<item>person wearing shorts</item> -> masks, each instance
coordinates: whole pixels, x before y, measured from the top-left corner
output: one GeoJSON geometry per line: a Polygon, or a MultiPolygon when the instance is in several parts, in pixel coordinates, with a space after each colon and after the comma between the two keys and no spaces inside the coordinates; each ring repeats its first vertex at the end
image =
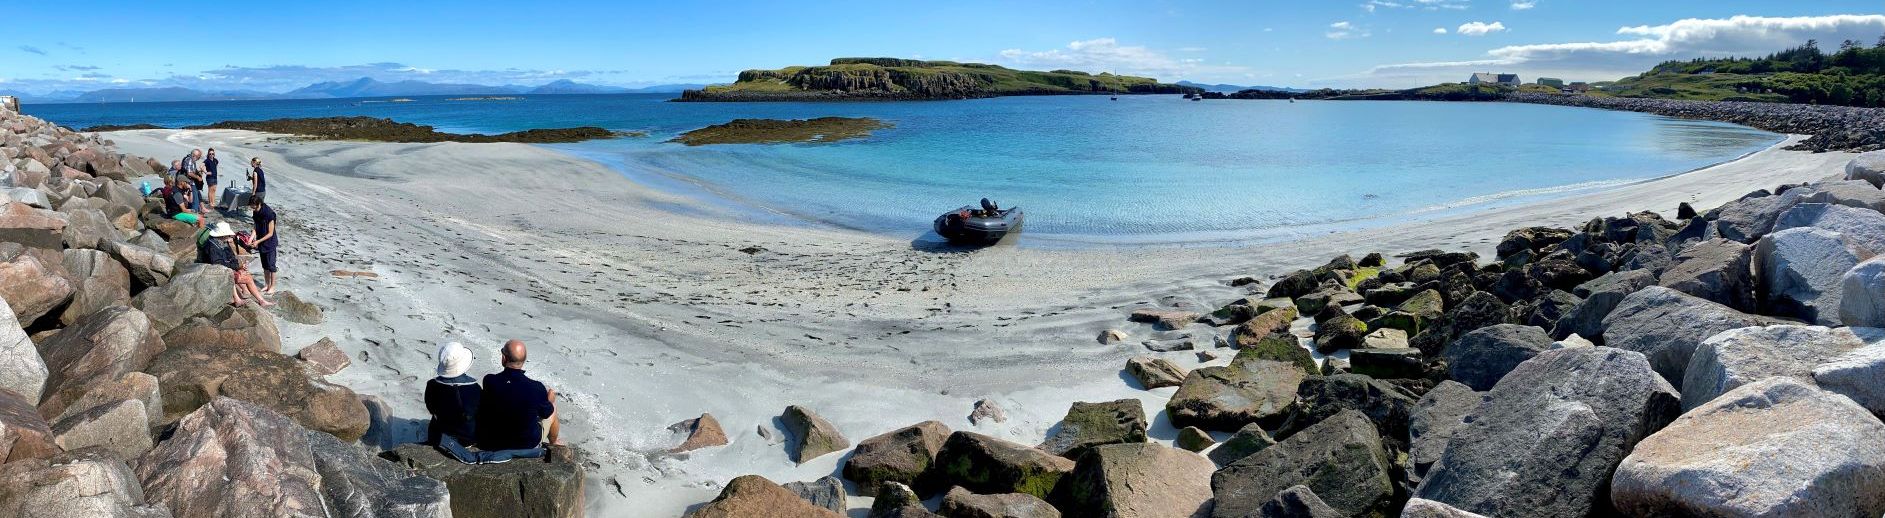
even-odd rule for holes
{"type": "Polygon", "coordinates": [[[207,190],[205,190],[203,196],[209,198],[211,204],[216,204],[215,197],[219,195],[218,186],[218,169],[219,161],[216,156],[216,152],[212,147],[207,151],[207,155],[202,164],[205,173],[204,180],[207,185],[207,190]]]}
{"type": "Polygon", "coordinates": [[[260,256],[266,283],[263,293],[273,293],[277,286],[277,258],[279,243],[277,217],[273,209],[266,204],[263,194],[257,191],[250,197],[249,204],[255,226],[255,248],[260,256]]]}

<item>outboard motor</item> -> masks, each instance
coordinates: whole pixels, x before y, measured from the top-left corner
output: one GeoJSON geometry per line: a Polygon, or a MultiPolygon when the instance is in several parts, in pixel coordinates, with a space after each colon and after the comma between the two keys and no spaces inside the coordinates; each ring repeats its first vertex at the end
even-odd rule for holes
{"type": "Polygon", "coordinates": [[[996,215],[999,210],[998,206],[987,198],[980,199],[980,205],[987,214],[992,217],[996,215]]]}

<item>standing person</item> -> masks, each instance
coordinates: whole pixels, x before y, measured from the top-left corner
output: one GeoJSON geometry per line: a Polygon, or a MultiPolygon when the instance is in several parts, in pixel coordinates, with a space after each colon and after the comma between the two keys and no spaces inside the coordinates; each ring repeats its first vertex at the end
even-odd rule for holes
{"type": "Polygon", "coordinates": [[[482,392],[478,380],[466,374],[473,361],[473,353],[459,342],[449,342],[440,348],[437,354],[437,376],[426,383],[423,402],[432,418],[428,425],[426,444],[441,445],[441,439],[447,437],[461,445],[476,444],[476,418],[479,411],[482,392]]]}
{"type": "Polygon", "coordinates": [[[197,193],[192,206],[193,212],[202,213],[202,191],[204,187],[204,178],[201,166],[202,150],[194,149],[183,159],[182,166],[183,173],[187,178],[190,185],[197,193]]]}
{"type": "Polygon", "coordinates": [[[252,197],[259,197],[265,192],[266,182],[265,173],[262,166],[262,160],[258,157],[253,157],[250,163],[251,170],[249,177],[252,183],[252,197]]]}
{"type": "Polygon", "coordinates": [[[216,156],[216,152],[212,147],[207,151],[207,155],[203,162],[203,166],[205,170],[205,181],[208,187],[204,194],[210,198],[210,204],[216,204],[216,198],[219,194],[218,188],[218,167],[219,161],[216,156]]]}
{"type": "Polygon", "coordinates": [[[261,262],[265,273],[266,287],[262,293],[273,293],[277,285],[277,256],[279,244],[277,215],[266,203],[263,195],[259,190],[250,197],[249,204],[255,226],[255,247],[261,258],[261,262]]]}
{"type": "MultiPolygon", "coordinates": [[[[487,452],[514,450],[534,451],[540,457],[543,443],[558,444],[559,424],[556,416],[555,393],[541,383],[526,376],[523,369],[527,355],[525,344],[519,340],[510,340],[500,350],[504,371],[484,376],[480,408],[478,412],[476,434],[479,448],[487,452]]],[[[515,457],[525,457],[529,454],[522,454],[515,457]]]]}
{"type": "Polygon", "coordinates": [[[235,252],[240,247],[234,240],[235,233],[226,222],[219,222],[208,231],[208,238],[198,255],[210,264],[216,264],[229,268],[232,272],[234,286],[231,305],[239,307],[245,303],[242,296],[246,293],[262,307],[271,307],[275,304],[267,300],[255,284],[252,274],[248,271],[246,261],[235,252]]]}

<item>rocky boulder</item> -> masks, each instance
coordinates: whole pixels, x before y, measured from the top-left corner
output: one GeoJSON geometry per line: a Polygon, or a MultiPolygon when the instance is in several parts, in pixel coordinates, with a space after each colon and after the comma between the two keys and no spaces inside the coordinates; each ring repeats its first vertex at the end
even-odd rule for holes
{"type": "Polygon", "coordinates": [[[308,325],[320,325],[324,320],[324,314],[320,307],[304,301],[290,290],[276,293],[273,302],[277,303],[276,311],[280,312],[283,318],[291,322],[308,325]]]}
{"type": "Polygon", "coordinates": [[[1262,506],[1280,492],[1297,485],[1304,485],[1344,516],[1357,516],[1388,513],[1395,492],[1389,468],[1392,463],[1371,420],[1358,412],[1344,411],[1302,431],[1275,445],[1230,464],[1212,475],[1211,486],[1216,499],[1213,516],[1221,518],[1257,516],[1262,506]]]}
{"type": "MultiPolygon", "coordinates": [[[[1776,221],[1775,232],[1796,228],[1813,228],[1840,233],[1851,246],[1867,257],[1885,253],[1885,215],[1872,208],[1856,208],[1844,205],[1817,203],[1804,203],[1794,207],[1781,215],[1776,221]]],[[[1866,186],[1862,188],[1885,200],[1885,192],[1866,186]]]]}
{"type": "Polygon", "coordinates": [[[148,413],[142,400],[126,399],[111,404],[101,405],[63,417],[51,426],[55,443],[67,451],[90,447],[101,447],[120,460],[135,460],[154,445],[148,413]]]}
{"type": "Polygon", "coordinates": [[[826,476],[811,482],[790,482],[782,486],[786,489],[791,491],[812,504],[835,512],[844,513],[848,510],[843,482],[836,477],[826,476]]]}
{"type": "Polygon", "coordinates": [[[1874,151],[1861,154],[1847,164],[1845,171],[1845,179],[1863,181],[1871,184],[1876,188],[1885,188],[1885,151],[1874,151]]]}
{"type": "Polygon", "coordinates": [[[989,436],[970,432],[956,431],[950,435],[937,455],[936,464],[940,468],[944,483],[956,485],[978,493],[1023,493],[1045,499],[1074,467],[1073,461],[1033,448],[1005,441],[989,436]]]}
{"type": "Polygon", "coordinates": [[[1430,328],[1424,330],[1415,337],[1410,344],[1430,356],[1438,356],[1443,352],[1447,345],[1460,336],[1477,329],[1497,324],[1508,323],[1512,320],[1511,307],[1492,294],[1485,292],[1475,292],[1449,311],[1430,328]]]}
{"type": "Polygon", "coordinates": [[[173,515],[161,505],[146,503],[144,492],[128,464],[101,449],[95,448],[62,453],[49,458],[10,463],[0,468],[0,515],[27,518],[82,517],[146,518],[168,518],[173,515]]]}
{"type": "Polygon", "coordinates": [[[0,296],[6,299],[18,322],[30,327],[43,316],[67,303],[75,292],[73,285],[62,273],[63,265],[58,263],[47,264],[31,253],[18,253],[4,262],[0,262],[0,296]]]}
{"type": "Polygon", "coordinates": [[[942,500],[939,513],[950,518],[1058,518],[1062,516],[1058,510],[1044,501],[1031,495],[1018,493],[982,495],[973,493],[958,486],[949,490],[942,500]]]}
{"type": "Polygon", "coordinates": [[[0,296],[0,390],[10,391],[27,400],[35,402],[39,400],[48,379],[48,368],[3,296],[0,296]]]}
{"type": "Polygon", "coordinates": [[[1865,258],[1862,251],[1852,246],[1840,233],[1812,228],[1795,228],[1776,232],[1762,238],[1756,246],[1754,268],[1760,274],[1759,293],[1762,304],[1774,314],[1797,317],[1819,325],[1840,325],[1838,306],[1842,297],[1843,275],[1865,258]]]}
{"type": "Polygon", "coordinates": [[[1678,388],[1695,349],[1706,338],[1730,329],[1779,323],[1770,318],[1746,314],[1725,306],[1666,288],[1651,286],[1625,297],[1604,321],[1603,342],[1608,346],[1644,354],[1658,374],[1678,388]]]}
{"type": "Polygon", "coordinates": [[[1855,265],[1841,279],[1841,294],[1840,311],[1841,321],[1847,325],[1878,328],[1885,328],[1885,254],[1855,265]]]}
{"type": "Polygon", "coordinates": [[[1574,334],[1589,338],[1601,338],[1603,320],[1624,297],[1643,288],[1657,283],[1657,276],[1643,270],[1630,270],[1609,273],[1578,286],[1573,291],[1574,296],[1582,297],[1582,301],[1562,315],[1552,331],[1553,338],[1562,339],[1574,334]]]}
{"type": "MultiPolygon", "coordinates": [[[[408,444],[379,454],[397,466],[443,483],[450,490],[450,516],[461,518],[537,517],[570,518],[582,516],[585,503],[583,463],[575,451],[565,446],[552,446],[547,455],[539,459],[516,459],[500,464],[467,465],[440,452],[438,448],[419,444],[408,444]]],[[[700,514],[699,510],[693,516],[797,516],[790,511],[808,509],[831,513],[807,502],[788,490],[766,481],[769,496],[783,496],[764,500],[774,514],[700,514]]],[[[714,503],[719,503],[731,493],[738,493],[733,486],[740,482],[737,478],[714,503]]],[[[809,514],[804,516],[838,516],[834,514],[809,514]]],[[[716,506],[712,502],[701,510],[716,506]]]]}
{"type": "Polygon", "coordinates": [[[85,316],[111,306],[129,305],[131,282],[129,271],[107,253],[95,250],[69,249],[64,252],[63,265],[73,279],[77,279],[74,296],[60,316],[60,323],[69,326],[85,316]]]}
{"type": "Polygon", "coordinates": [[[877,489],[875,498],[870,507],[868,518],[943,518],[929,511],[921,498],[908,486],[895,482],[885,482],[877,489]]]}
{"type": "Polygon", "coordinates": [[[1317,324],[1314,340],[1318,351],[1324,354],[1330,354],[1341,349],[1350,349],[1362,347],[1364,337],[1369,333],[1369,326],[1364,322],[1350,315],[1340,315],[1317,324]]]}
{"type": "Polygon", "coordinates": [[[1409,500],[1402,511],[1401,518],[1487,518],[1479,514],[1463,511],[1440,502],[1418,498],[1414,498],[1409,500]]]}
{"type": "MultiPolygon", "coordinates": [[[[135,285],[132,291],[136,291],[167,284],[174,272],[177,265],[171,257],[146,246],[128,243],[118,243],[112,245],[106,250],[127,269],[135,285]]],[[[231,285],[233,290],[233,279],[231,285]]]]}
{"type": "Polygon", "coordinates": [[[1259,340],[1243,342],[1232,363],[1236,364],[1260,360],[1289,363],[1298,367],[1306,373],[1313,373],[1319,370],[1315,360],[1309,350],[1301,346],[1296,336],[1287,334],[1273,334],[1259,340]]]}
{"type": "Polygon", "coordinates": [[[21,396],[8,390],[0,389],[0,464],[9,463],[30,459],[40,459],[49,457],[61,451],[47,422],[40,416],[31,403],[21,396]]]}
{"type": "Polygon", "coordinates": [[[1636,442],[1661,428],[1679,413],[1679,395],[1658,375],[1641,353],[1607,347],[1578,347],[1545,352],[1520,365],[1491,389],[1468,423],[1457,429],[1441,458],[1425,475],[1413,496],[1445,503],[1466,511],[1492,516],[1579,517],[1608,514],[1605,498],[1611,473],[1636,442]]]}
{"type": "Polygon", "coordinates": [[[1417,398],[1391,383],[1359,374],[1336,374],[1327,376],[1314,376],[1302,381],[1298,393],[1300,410],[1287,429],[1279,431],[1279,436],[1285,436],[1342,412],[1355,411],[1368,417],[1383,437],[1388,438],[1400,448],[1405,449],[1410,414],[1417,398]]]}
{"type": "Polygon", "coordinates": [[[0,241],[16,243],[32,248],[59,250],[64,247],[64,234],[67,223],[63,216],[53,211],[32,207],[24,203],[12,202],[0,206],[0,241]]]}
{"type": "Polygon", "coordinates": [[[1710,237],[1720,237],[1744,243],[1752,243],[1771,231],[1775,221],[1781,213],[1802,202],[1805,197],[1811,194],[1811,188],[1796,188],[1780,194],[1757,197],[1748,197],[1725,204],[1715,211],[1715,220],[1709,230],[1710,237]]]}
{"type": "Polygon", "coordinates": [[[1472,331],[1461,336],[1445,349],[1444,356],[1448,362],[1451,377],[1477,391],[1490,390],[1500,379],[1523,362],[1550,348],[1553,340],[1542,328],[1512,324],[1497,324],[1472,331]]]}
{"type": "Polygon", "coordinates": [[[1229,431],[1238,429],[1249,423],[1275,423],[1288,417],[1295,406],[1297,387],[1307,375],[1298,365],[1266,360],[1251,360],[1220,367],[1205,367],[1193,370],[1167,404],[1167,410],[1174,426],[1196,426],[1205,430],[1229,431]]]}
{"type": "Polygon", "coordinates": [[[247,348],[269,352],[281,352],[281,338],[273,315],[267,310],[251,304],[240,307],[223,306],[218,312],[207,316],[193,316],[162,335],[166,344],[173,347],[201,345],[225,348],[247,348]]]}
{"type": "Polygon", "coordinates": [[[933,491],[939,489],[934,470],[937,455],[952,432],[946,425],[936,421],[927,421],[868,438],[858,443],[842,470],[844,477],[856,483],[860,496],[874,496],[876,490],[884,482],[897,482],[920,489],[933,491]]]}
{"type": "Polygon", "coordinates": [[[1211,516],[1213,494],[1209,479],[1217,467],[1208,459],[1195,453],[1151,443],[1113,444],[1094,447],[1081,456],[1072,473],[1063,484],[1068,500],[1066,507],[1071,515],[1114,518],[1143,517],[1201,518],[1211,516]]]}
{"type": "Polygon", "coordinates": [[[1700,344],[1686,370],[1682,388],[1682,402],[1684,410],[1696,408],[1739,386],[1779,375],[1809,380],[1814,367],[1863,345],[1862,340],[1847,328],[1832,329],[1818,326],[1776,325],[1733,329],[1714,335],[1700,344]]]}
{"type": "Polygon", "coordinates": [[[1452,437],[1466,423],[1465,419],[1479,408],[1484,400],[1484,393],[1475,391],[1463,384],[1449,380],[1440,383],[1426,393],[1414,404],[1409,416],[1409,429],[1410,447],[1408,452],[1416,474],[1423,474],[1435,463],[1439,461],[1452,437]]]}
{"type": "Polygon", "coordinates": [[[1261,425],[1253,423],[1245,426],[1208,453],[1207,457],[1220,465],[1228,465],[1277,443],[1261,425]]]}
{"type": "Polygon", "coordinates": [[[798,405],[792,405],[787,407],[781,418],[785,428],[795,442],[793,449],[793,461],[802,463],[823,455],[849,448],[851,443],[838,431],[836,427],[809,409],[798,405]]]}
{"type": "Polygon", "coordinates": [[[1127,443],[1142,443],[1146,441],[1147,420],[1139,399],[1128,398],[1102,403],[1074,402],[1065,417],[1040,446],[1041,450],[1072,459],[1078,459],[1085,450],[1101,445],[1127,443]]]}
{"type": "Polygon", "coordinates": [[[1827,393],[1791,377],[1775,377],[1743,385],[1681,416],[1663,430],[1641,441],[1617,469],[1609,493],[1617,511],[1629,515],[1760,516],[1871,516],[1885,514],[1885,444],[1877,440],[1885,434],[1885,424],[1845,397],[1827,393]]]}
{"type": "Polygon", "coordinates": [[[1686,247],[1676,254],[1673,265],[1661,275],[1659,285],[1708,300],[1746,311],[1755,309],[1753,297],[1754,281],[1750,267],[1752,247],[1735,241],[1719,238],[1700,242],[1686,247]]]}
{"type": "Polygon", "coordinates": [[[1241,349],[1253,344],[1269,336],[1279,333],[1286,333],[1298,315],[1297,309],[1293,306],[1272,309],[1259,314],[1244,322],[1234,329],[1231,335],[1231,342],[1234,347],[1241,349]]]}
{"type": "MultiPolygon", "coordinates": [[[[195,317],[211,317],[228,308],[234,293],[233,271],[218,265],[192,263],[180,266],[166,284],[158,287],[146,289],[133,298],[132,305],[149,315],[154,327],[161,333],[166,333],[195,317]]],[[[117,251],[135,247],[119,246],[117,251]]]]}
{"type": "Polygon", "coordinates": [[[728,444],[728,439],[716,418],[711,413],[704,413],[698,417],[681,421],[669,426],[668,431],[685,436],[680,445],[667,450],[671,453],[682,453],[708,447],[722,446],[728,444]]]}
{"type": "MultiPolygon", "coordinates": [[[[1801,204],[1789,209],[1790,212],[1808,204],[1820,204],[1837,205],[1874,211],[1885,210],[1885,192],[1864,181],[1823,181],[1812,185],[1813,191],[1810,195],[1804,197],[1801,204]]],[[[1781,218],[1786,218],[1786,212],[1782,212],[1781,218]]],[[[1776,231],[1780,224],[1777,219],[1776,231]]]]}
{"type": "Polygon", "coordinates": [[[328,513],[322,497],[320,475],[302,427],[268,409],[227,398],[218,398],[182,419],[173,435],[142,456],[135,470],[150,501],[170,508],[177,516],[253,517],[324,516],[328,513]]]}
{"type": "Polygon", "coordinates": [[[1187,326],[1195,322],[1201,317],[1198,313],[1179,310],[1147,309],[1140,309],[1133,312],[1129,317],[1129,321],[1153,324],[1154,328],[1160,330],[1176,330],[1187,326]]]}
{"type": "Polygon", "coordinates": [[[38,345],[50,374],[39,407],[43,415],[60,415],[74,402],[100,382],[142,369],[165,350],[165,345],[147,317],[140,311],[122,306],[114,306],[91,314],[38,345]]]}
{"type": "Polygon", "coordinates": [[[1309,488],[1303,485],[1297,485],[1281,491],[1259,509],[1257,516],[1263,518],[1341,518],[1345,515],[1327,504],[1309,488]]]}
{"type": "MultiPolygon", "coordinates": [[[[335,374],[348,367],[351,363],[351,359],[338,345],[328,338],[322,338],[315,343],[304,347],[296,353],[296,358],[304,362],[318,374],[323,376],[335,374]]],[[[703,417],[711,418],[703,413],[703,417]]],[[[720,443],[724,445],[724,437],[720,443]]]]}
{"type": "Polygon", "coordinates": [[[1150,389],[1181,385],[1188,372],[1169,361],[1157,357],[1142,356],[1129,359],[1126,368],[1127,373],[1140,383],[1143,388],[1150,389]]]}
{"type": "Polygon", "coordinates": [[[104,243],[122,241],[124,237],[113,221],[100,210],[88,208],[64,211],[67,223],[62,236],[65,247],[79,249],[97,249],[104,243]]]}
{"type": "Polygon", "coordinates": [[[159,379],[167,422],[194,411],[219,397],[233,398],[278,412],[311,429],[332,434],[344,441],[354,441],[365,435],[370,421],[368,413],[358,396],[348,388],[312,378],[299,362],[285,355],[248,348],[194,345],[169,348],[158,355],[145,370],[159,379]]]}

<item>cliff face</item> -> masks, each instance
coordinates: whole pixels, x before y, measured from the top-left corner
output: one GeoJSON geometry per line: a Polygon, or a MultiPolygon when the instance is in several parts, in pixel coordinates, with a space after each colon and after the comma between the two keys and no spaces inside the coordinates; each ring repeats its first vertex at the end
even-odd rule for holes
{"type": "Polygon", "coordinates": [[[741,72],[735,84],[682,92],[681,101],[854,100],[913,100],[960,99],[1015,95],[1095,94],[1111,92],[1141,94],[1160,93],[1173,94],[1199,91],[1193,87],[1159,83],[1149,78],[1059,70],[1050,72],[1020,71],[994,65],[885,58],[837,58],[828,66],[791,67],[774,70],[749,70],[741,72]]]}

